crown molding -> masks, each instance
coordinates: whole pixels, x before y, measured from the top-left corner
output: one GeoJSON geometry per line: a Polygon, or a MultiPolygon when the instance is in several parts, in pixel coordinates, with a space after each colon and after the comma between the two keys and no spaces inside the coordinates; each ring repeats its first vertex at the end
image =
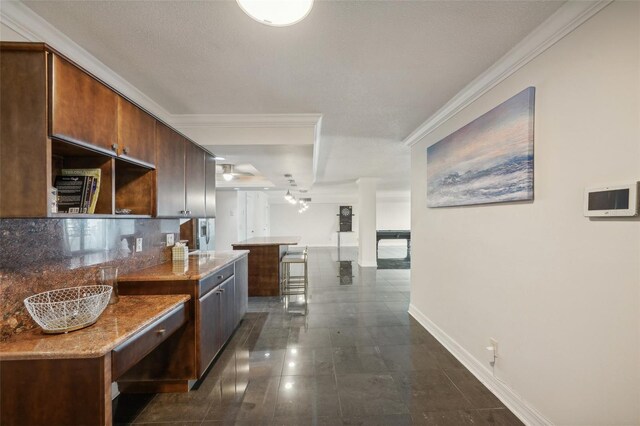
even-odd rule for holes
{"type": "Polygon", "coordinates": [[[171,116],[169,112],[75,42],[25,5],[18,1],[2,1],[0,7],[0,21],[5,25],[29,41],[36,42],[44,42],[117,91],[137,104],[165,121],[170,121],[171,116]]]}
{"type": "Polygon", "coordinates": [[[609,4],[613,0],[604,0],[600,1],[569,1],[562,6],[552,15],[488,69],[466,86],[433,115],[403,140],[404,145],[413,146],[448,120],[488,91],[510,76],[589,19],[609,4]]]}
{"type": "Polygon", "coordinates": [[[317,129],[321,123],[322,114],[297,114],[293,113],[291,114],[176,114],[172,115],[170,120],[173,125],[185,128],[190,127],[238,128],[276,128],[299,127],[312,127],[317,129]]]}

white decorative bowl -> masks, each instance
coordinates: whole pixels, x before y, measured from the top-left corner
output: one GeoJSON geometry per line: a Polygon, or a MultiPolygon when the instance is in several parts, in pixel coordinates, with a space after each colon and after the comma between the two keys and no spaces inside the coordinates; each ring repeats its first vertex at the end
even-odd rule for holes
{"type": "Polygon", "coordinates": [[[64,333],[86,327],[95,323],[108,304],[112,290],[112,286],[98,285],[92,285],[52,290],[31,296],[25,299],[24,303],[29,313],[36,323],[42,328],[45,333],[64,333]]]}

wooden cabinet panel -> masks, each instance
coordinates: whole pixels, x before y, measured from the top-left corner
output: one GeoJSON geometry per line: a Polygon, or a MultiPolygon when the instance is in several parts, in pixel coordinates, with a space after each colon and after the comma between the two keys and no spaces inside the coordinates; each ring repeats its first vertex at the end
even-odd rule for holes
{"type": "Polygon", "coordinates": [[[188,316],[184,304],[177,309],[169,313],[143,330],[137,335],[129,339],[123,344],[116,348],[112,352],[112,379],[116,380],[131,367],[137,363],[173,333],[181,326],[187,322],[188,316]]]}
{"type": "Polygon", "coordinates": [[[236,314],[235,323],[238,324],[244,317],[248,308],[248,257],[243,257],[235,262],[235,269],[234,273],[235,283],[235,316],[236,314]]]}
{"type": "Polygon", "coordinates": [[[201,297],[208,293],[209,291],[225,281],[234,274],[234,265],[232,264],[217,272],[199,281],[199,293],[201,297]]]}
{"type": "Polygon", "coordinates": [[[88,145],[108,151],[114,151],[113,146],[117,144],[117,97],[116,93],[75,66],[57,55],[53,55],[52,62],[50,108],[50,132],[52,136],[88,145]]]}
{"type": "Polygon", "coordinates": [[[44,51],[13,51],[2,49],[0,53],[0,210],[0,217],[47,217],[49,210],[48,189],[50,184],[51,164],[47,147],[47,117],[46,112],[47,58],[44,51]]]}
{"type": "Polygon", "coordinates": [[[185,205],[185,149],[187,142],[183,137],[162,123],[158,122],[156,126],[156,182],[157,216],[162,217],[175,217],[184,215],[185,205]]]}
{"type": "Polygon", "coordinates": [[[221,320],[220,322],[223,335],[223,343],[227,341],[232,334],[236,326],[235,305],[235,281],[233,277],[220,286],[221,296],[221,320]]]}
{"type": "Polygon", "coordinates": [[[218,352],[224,344],[223,335],[223,330],[220,323],[222,303],[222,292],[218,289],[210,292],[203,297],[199,299],[199,319],[198,323],[200,356],[200,363],[198,371],[200,377],[218,352]]]}
{"type": "Polygon", "coordinates": [[[110,354],[97,358],[75,359],[3,360],[0,364],[0,423],[5,426],[15,425],[19,426],[30,425],[112,425],[112,419],[110,354]]]}
{"type": "Polygon", "coordinates": [[[206,217],[213,218],[216,214],[216,164],[215,157],[210,154],[205,153],[205,209],[206,217]]]}
{"type": "Polygon", "coordinates": [[[117,132],[118,154],[123,157],[141,161],[151,165],[155,165],[155,129],[156,119],[122,97],[118,96],[117,103],[118,107],[117,122],[117,132]]]}
{"type": "Polygon", "coordinates": [[[186,196],[185,209],[189,217],[206,217],[205,204],[205,152],[198,146],[185,139],[185,186],[186,196]]]}

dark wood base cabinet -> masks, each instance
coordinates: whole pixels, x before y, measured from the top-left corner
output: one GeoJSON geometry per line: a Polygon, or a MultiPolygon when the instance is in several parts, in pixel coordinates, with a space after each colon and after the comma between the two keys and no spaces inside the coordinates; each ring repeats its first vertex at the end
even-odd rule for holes
{"type": "MultiPolygon", "coordinates": [[[[143,327],[133,335],[106,353],[92,354],[92,350],[104,343],[96,344],[96,338],[90,342],[89,352],[81,357],[65,358],[61,354],[39,359],[4,359],[0,361],[0,424],[8,426],[65,425],[112,425],[112,404],[111,383],[116,381],[139,361],[157,348],[162,347],[173,333],[180,333],[189,322],[185,301],[177,307],[151,323],[143,327]]],[[[46,351],[47,341],[36,333],[32,339],[42,339],[42,348],[37,345],[36,350],[46,351]]],[[[49,348],[57,345],[49,343],[49,348]]],[[[110,318],[107,322],[116,322],[110,318]]],[[[175,356],[169,353],[169,357],[175,356]]]]}
{"type": "Polygon", "coordinates": [[[151,281],[128,281],[119,283],[119,293],[125,295],[162,294],[188,294],[192,297],[189,303],[190,321],[182,331],[175,334],[118,380],[120,391],[125,393],[148,392],[187,392],[196,380],[202,377],[214,359],[232,335],[247,311],[248,297],[247,256],[243,256],[233,263],[210,275],[199,280],[151,281]]]}

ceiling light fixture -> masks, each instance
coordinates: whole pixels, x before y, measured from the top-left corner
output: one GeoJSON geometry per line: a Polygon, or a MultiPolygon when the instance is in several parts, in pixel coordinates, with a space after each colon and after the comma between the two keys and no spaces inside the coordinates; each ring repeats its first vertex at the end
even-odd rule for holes
{"type": "Polygon", "coordinates": [[[292,195],[289,190],[288,190],[284,197],[285,200],[289,202],[291,202],[292,198],[293,200],[294,198],[292,195]]]}
{"type": "Polygon", "coordinates": [[[238,5],[248,16],[257,21],[266,25],[280,27],[292,25],[297,23],[304,19],[311,11],[313,4],[313,0],[237,0],[238,5]]]}

